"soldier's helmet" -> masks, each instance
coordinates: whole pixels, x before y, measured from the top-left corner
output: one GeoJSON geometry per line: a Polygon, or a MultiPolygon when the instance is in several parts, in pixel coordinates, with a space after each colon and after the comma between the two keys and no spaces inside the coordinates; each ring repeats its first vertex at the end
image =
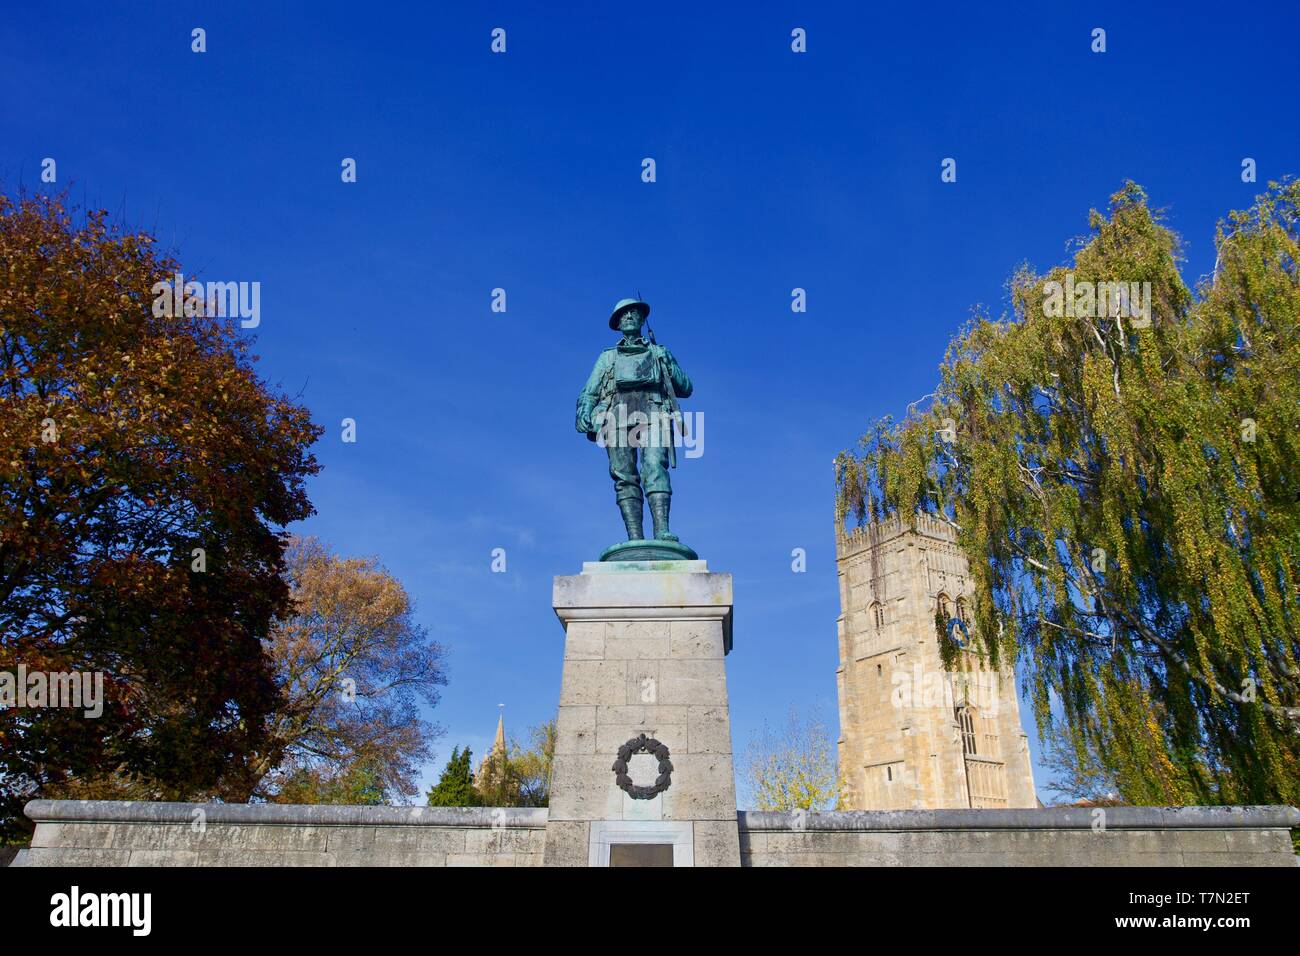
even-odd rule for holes
{"type": "Polygon", "coordinates": [[[643,320],[648,316],[650,309],[649,305],[642,301],[628,298],[620,300],[615,306],[609,319],[609,325],[610,329],[618,331],[619,327],[619,316],[631,306],[637,307],[643,320]]]}

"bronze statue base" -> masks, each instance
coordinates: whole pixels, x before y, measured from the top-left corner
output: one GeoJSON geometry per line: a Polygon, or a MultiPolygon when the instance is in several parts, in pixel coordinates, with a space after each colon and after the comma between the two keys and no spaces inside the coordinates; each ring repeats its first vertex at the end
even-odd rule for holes
{"type": "Polygon", "coordinates": [[[612,561],[657,561],[698,560],[698,555],[694,550],[676,541],[648,539],[622,541],[609,547],[601,553],[599,560],[603,562],[612,561]]]}

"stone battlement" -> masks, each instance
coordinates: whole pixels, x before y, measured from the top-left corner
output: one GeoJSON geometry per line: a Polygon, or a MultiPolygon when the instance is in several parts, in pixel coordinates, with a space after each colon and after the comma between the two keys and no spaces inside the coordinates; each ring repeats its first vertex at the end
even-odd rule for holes
{"type": "Polygon", "coordinates": [[[909,517],[898,514],[846,531],[841,530],[837,535],[837,557],[842,559],[879,546],[902,535],[910,532],[950,543],[956,543],[956,532],[949,524],[928,514],[919,512],[909,517]]]}

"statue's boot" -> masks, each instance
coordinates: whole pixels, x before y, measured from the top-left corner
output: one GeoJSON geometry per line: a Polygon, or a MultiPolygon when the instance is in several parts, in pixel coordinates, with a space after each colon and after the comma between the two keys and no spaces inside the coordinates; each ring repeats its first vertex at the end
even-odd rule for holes
{"type": "Polygon", "coordinates": [[[629,540],[643,540],[643,501],[638,498],[625,498],[618,501],[629,540]]]}
{"type": "Polygon", "coordinates": [[[678,537],[669,531],[669,517],[671,493],[665,492],[653,492],[648,495],[649,503],[653,524],[655,540],[679,541],[678,537]]]}

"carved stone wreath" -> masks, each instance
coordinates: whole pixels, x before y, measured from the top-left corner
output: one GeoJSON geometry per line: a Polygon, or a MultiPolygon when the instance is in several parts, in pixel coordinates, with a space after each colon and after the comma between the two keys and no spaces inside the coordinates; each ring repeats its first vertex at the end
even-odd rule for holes
{"type": "Polygon", "coordinates": [[[671,773],[673,769],[668,748],[657,739],[641,734],[619,747],[617,759],[612,766],[618,786],[634,799],[649,800],[668,789],[671,784],[671,773]],[[633,755],[645,751],[658,759],[658,776],[653,785],[647,786],[634,784],[629,774],[629,763],[633,755]]]}

